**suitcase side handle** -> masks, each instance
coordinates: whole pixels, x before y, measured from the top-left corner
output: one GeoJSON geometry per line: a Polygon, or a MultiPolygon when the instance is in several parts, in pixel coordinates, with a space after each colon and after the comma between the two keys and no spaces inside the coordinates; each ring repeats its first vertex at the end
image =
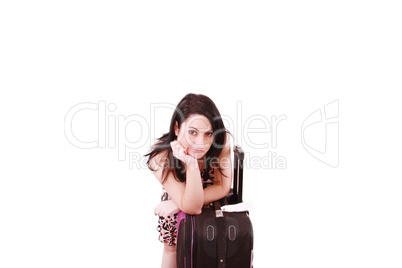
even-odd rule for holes
{"type": "Polygon", "coordinates": [[[230,204],[234,204],[243,202],[243,169],[244,153],[243,149],[239,146],[235,145],[233,149],[234,155],[233,181],[233,186],[232,193],[233,194],[228,197],[228,203],[230,204]]]}

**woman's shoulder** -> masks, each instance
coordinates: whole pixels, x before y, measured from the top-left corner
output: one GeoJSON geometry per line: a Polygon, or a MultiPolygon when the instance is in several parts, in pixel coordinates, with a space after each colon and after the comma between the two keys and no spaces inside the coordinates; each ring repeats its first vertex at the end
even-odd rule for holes
{"type": "Polygon", "coordinates": [[[226,135],[225,143],[222,150],[221,155],[221,156],[230,153],[231,144],[230,141],[230,135],[228,132],[226,135]]]}
{"type": "Polygon", "coordinates": [[[149,162],[149,166],[154,170],[158,170],[160,168],[164,167],[164,165],[166,162],[168,154],[168,150],[166,148],[165,150],[158,153],[151,158],[149,162]]]}

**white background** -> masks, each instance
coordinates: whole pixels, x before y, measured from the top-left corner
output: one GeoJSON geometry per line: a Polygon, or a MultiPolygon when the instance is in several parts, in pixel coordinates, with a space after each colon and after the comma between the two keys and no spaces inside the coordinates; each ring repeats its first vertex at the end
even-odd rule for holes
{"type": "MultiPolygon", "coordinates": [[[[250,158],[267,156],[269,150],[286,159],[286,169],[245,167],[244,199],[255,204],[250,213],[254,228],[255,267],[289,268],[300,267],[401,267],[402,238],[400,153],[401,149],[400,100],[395,95],[401,88],[401,24],[401,9],[395,1],[203,1],[3,1],[0,5],[0,114],[1,118],[0,251],[0,267],[160,267],[163,245],[157,241],[156,218],[152,211],[160,197],[160,186],[150,171],[144,168],[130,168],[128,159],[119,159],[118,149],[106,144],[105,148],[82,149],[72,145],[65,135],[65,118],[71,108],[80,103],[113,103],[117,109],[106,114],[115,119],[135,115],[143,117],[149,126],[134,122],[122,129],[116,141],[147,139],[140,148],[127,148],[127,153],[146,154],[151,144],[151,138],[168,131],[170,113],[157,113],[155,118],[150,117],[152,103],[169,103],[175,105],[188,92],[205,94],[213,99],[221,113],[236,120],[235,136],[242,130],[246,119],[258,115],[266,117],[286,115],[286,119],[278,123],[276,148],[257,149],[243,140],[238,140],[250,158]],[[339,103],[339,165],[334,168],[312,157],[304,148],[301,141],[301,125],[312,112],[337,99],[339,103]],[[243,123],[236,119],[240,100],[243,123]]],[[[72,129],[78,139],[85,141],[97,140],[98,120],[96,110],[76,114],[72,129]]],[[[261,133],[250,136],[255,143],[271,143],[271,133],[261,133]]],[[[315,139],[316,147],[324,141],[315,139]]],[[[326,137],[325,131],[316,137],[326,137]]]]}

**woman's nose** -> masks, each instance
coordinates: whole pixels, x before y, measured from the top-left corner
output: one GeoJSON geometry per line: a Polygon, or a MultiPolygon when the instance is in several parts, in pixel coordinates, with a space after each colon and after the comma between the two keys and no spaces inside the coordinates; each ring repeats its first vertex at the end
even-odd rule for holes
{"type": "Polygon", "coordinates": [[[199,134],[201,135],[197,135],[197,137],[195,143],[196,141],[196,145],[200,145],[201,146],[206,144],[206,140],[204,136],[205,135],[199,134]]]}

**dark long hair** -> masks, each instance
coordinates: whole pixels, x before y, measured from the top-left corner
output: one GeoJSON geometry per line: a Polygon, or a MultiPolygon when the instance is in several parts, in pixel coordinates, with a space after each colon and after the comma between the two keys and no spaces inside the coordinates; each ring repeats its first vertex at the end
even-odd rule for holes
{"type": "Polygon", "coordinates": [[[171,171],[176,180],[182,182],[186,182],[186,177],[184,169],[184,164],[178,159],[174,157],[170,146],[170,142],[177,139],[174,127],[177,121],[179,128],[183,122],[193,114],[197,114],[205,116],[209,121],[212,126],[213,134],[213,144],[205,155],[204,168],[214,165],[224,177],[225,176],[222,172],[218,161],[218,157],[221,153],[226,141],[226,134],[229,133],[226,129],[218,109],[212,100],[207,96],[200,94],[194,94],[190,93],[185,96],[178,104],[172,116],[170,124],[169,132],[161,136],[148,154],[144,155],[148,158],[147,163],[149,170],[156,171],[150,165],[151,159],[160,153],[166,152],[166,156],[163,157],[162,162],[163,173],[162,174],[162,183],[166,181],[168,175],[171,171]]]}

